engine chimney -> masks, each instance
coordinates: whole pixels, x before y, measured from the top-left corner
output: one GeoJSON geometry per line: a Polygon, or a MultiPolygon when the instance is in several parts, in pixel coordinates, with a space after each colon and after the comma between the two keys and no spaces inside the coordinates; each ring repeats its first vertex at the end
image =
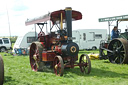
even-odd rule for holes
{"type": "Polygon", "coordinates": [[[68,42],[67,40],[68,43],[72,42],[72,8],[70,7],[66,7],[65,9],[66,21],[66,26],[67,30],[68,42]]]}

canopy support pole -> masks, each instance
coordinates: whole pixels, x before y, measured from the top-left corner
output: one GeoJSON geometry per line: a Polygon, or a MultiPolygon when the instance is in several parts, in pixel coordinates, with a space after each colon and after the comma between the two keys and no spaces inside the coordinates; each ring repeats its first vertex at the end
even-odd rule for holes
{"type": "Polygon", "coordinates": [[[35,28],[35,37],[37,40],[36,31],[36,24],[34,24],[35,28]]]}
{"type": "Polygon", "coordinates": [[[110,22],[108,20],[108,24],[109,36],[108,40],[110,41],[111,40],[110,31],[110,22]]]}

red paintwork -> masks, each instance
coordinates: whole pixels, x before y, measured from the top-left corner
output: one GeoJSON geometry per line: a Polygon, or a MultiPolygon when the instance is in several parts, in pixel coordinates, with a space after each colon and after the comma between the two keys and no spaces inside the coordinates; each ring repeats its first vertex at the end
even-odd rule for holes
{"type": "Polygon", "coordinates": [[[45,43],[44,42],[40,42],[43,46],[44,47],[45,47],[45,43]]]}
{"type": "Polygon", "coordinates": [[[54,57],[57,55],[53,52],[45,52],[43,53],[42,54],[42,61],[54,61],[54,57]]]}
{"type": "MultiPolygon", "coordinates": [[[[63,18],[64,20],[65,18],[65,10],[57,10],[59,11],[55,11],[51,13],[51,17],[50,20],[55,21],[55,22],[59,20],[60,20],[60,15],[62,12],[63,18]]],[[[72,11],[72,19],[74,20],[78,20],[82,19],[82,14],[80,12],[73,10],[72,11]]]]}
{"type": "Polygon", "coordinates": [[[61,49],[61,47],[57,45],[54,45],[51,47],[52,51],[56,51],[57,53],[62,54],[61,49]]]}
{"type": "Polygon", "coordinates": [[[50,42],[49,35],[41,36],[38,35],[38,39],[40,43],[41,41],[41,43],[43,46],[43,47],[47,49],[49,46],[50,48],[50,42]]]}
{"type": "Polygon", "coordinates": [[[45,35],[45,47],[48,49],[50,46],[50,39],[49,35],[45,35]]]}

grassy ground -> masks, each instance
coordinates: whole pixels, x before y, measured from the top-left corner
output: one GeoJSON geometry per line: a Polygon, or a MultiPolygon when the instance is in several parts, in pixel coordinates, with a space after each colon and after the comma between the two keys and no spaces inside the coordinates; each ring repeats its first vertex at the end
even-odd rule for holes
{"type": "MultiPolygon", "coordinates": [[[[79,67],[75,67],[74,69],[64,69],[64,75],[61,77],[57,76],[52,72],[33,72],[30,67],[29,61],[29,57],[27,56],[12,56],[12,55],[4,53],[0,53],[2,55],[4,62],[5,74],[5,78],[4,85],[128,85],[128,66],[127,64],[119,65],[110,63],[108,60],[91,60],[92,67],[91,72],[88,76],[88,74],[82,74],[80,71],[79,67]],[[6,54],[6,56],[4,55],[6,54]]],[[[98,51],[80,51],[81,52],[78,54],[87,53],[93,52],[98,53],[98,51]]]]}

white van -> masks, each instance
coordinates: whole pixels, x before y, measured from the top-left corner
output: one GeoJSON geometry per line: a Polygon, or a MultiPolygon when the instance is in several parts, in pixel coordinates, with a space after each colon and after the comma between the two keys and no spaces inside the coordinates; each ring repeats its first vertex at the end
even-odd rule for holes
{"type": "Polygon", "coordinates": [[[9,38],[0,38],[0,52],[4,52],[4,51],[12,49],[11,44],[11,42],[9,38]]]}
{"type": "Polygon", "coordinates": [[[28,33],[26,33],[25,35],[22,36],[18,36],[17,40],[16,41],[13,47],[13,52],[18,53],[18,54],[23,54],[21,52],[18,52],[22,50],[28,50],[29,46],[31,45],[31,43],[37,40],[36,36],[37,36],[37,33],[34,32],[28,32],[28,33]],[[18,51],[18,50],[20,50],[18,51]]]}
{"type": "Polygon", "coordinates": [[[73,41],[74,42],[78,44],[80,50],[89,49],[94,49],[92,50],[99,49],[100,41],[103,40],[107,40],[107,29],[80,29],[78,30],[74,30],[72,33],[72,37],[74,38],[73,41]]]}

